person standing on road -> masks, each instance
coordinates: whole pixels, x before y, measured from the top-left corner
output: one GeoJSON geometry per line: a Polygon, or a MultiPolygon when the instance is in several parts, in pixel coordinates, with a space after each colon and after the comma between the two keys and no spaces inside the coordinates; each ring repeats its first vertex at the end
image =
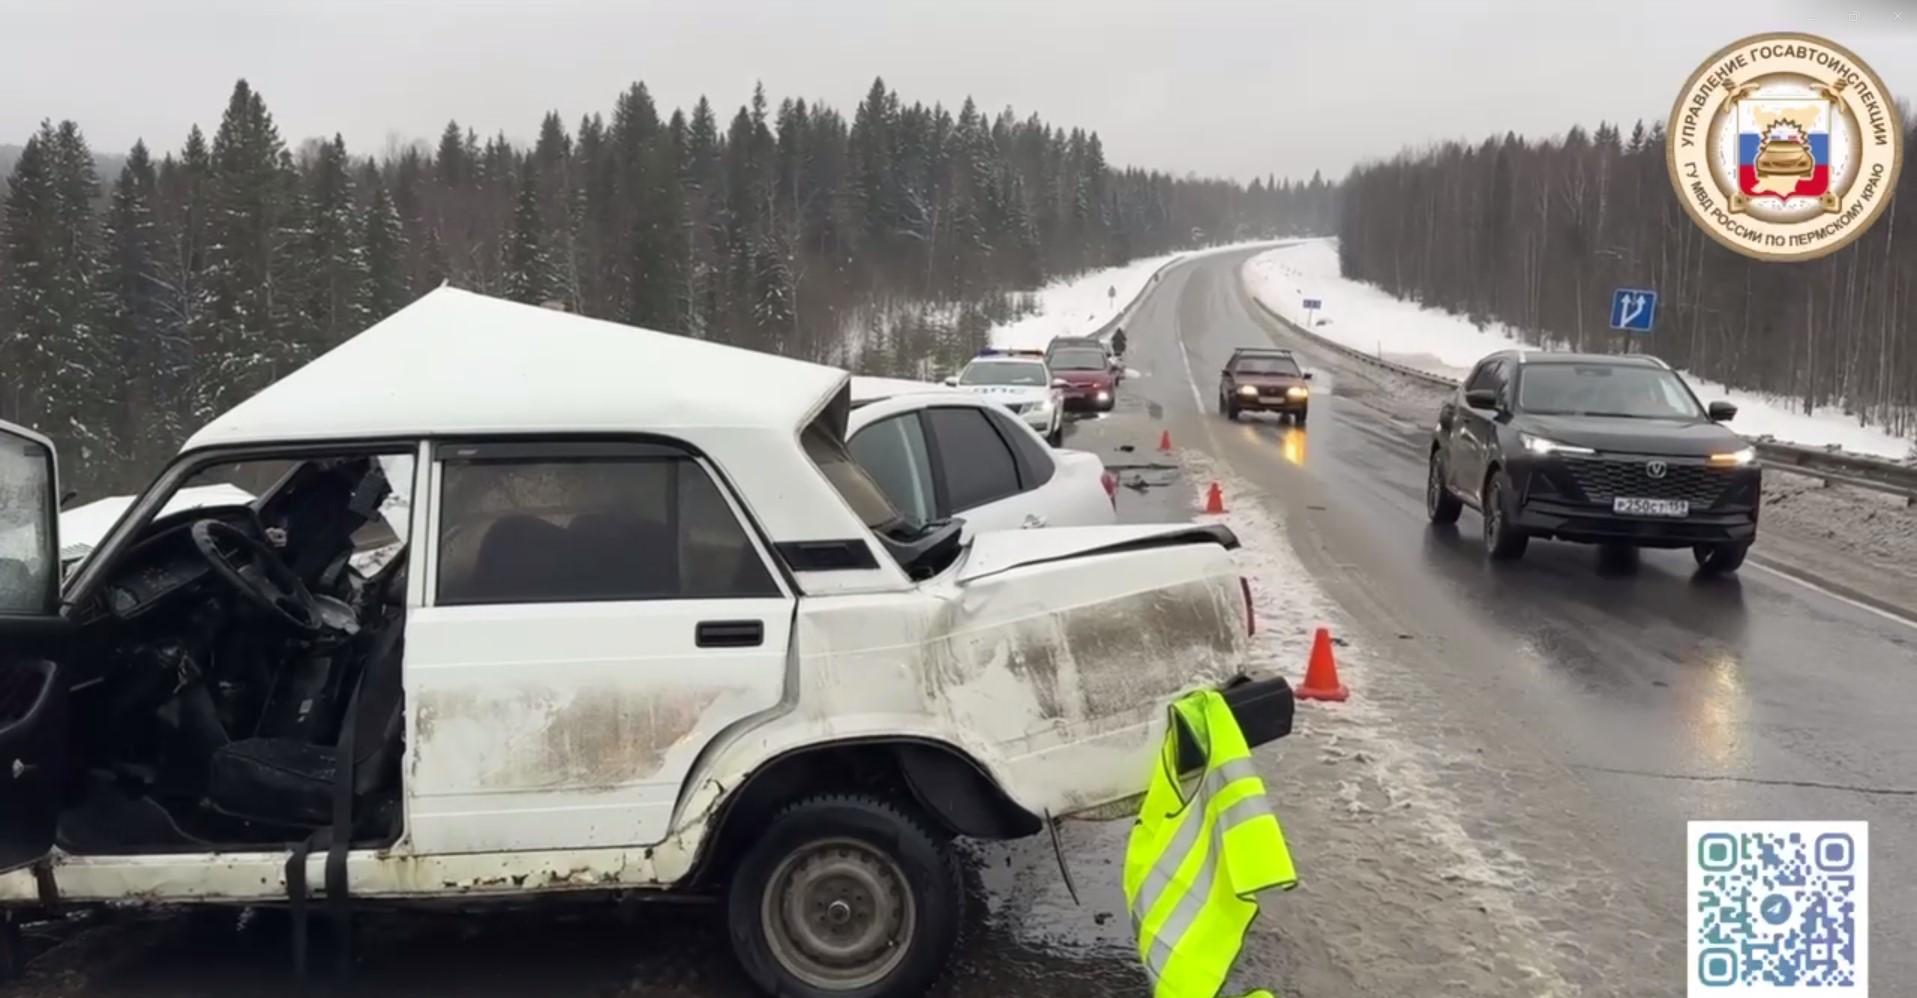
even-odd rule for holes
{"type": "Polygon", "coordinates": [[[1118,327],[1114,332],[1111,338],[1111,345],[1114,355],[1120,358],[1124,356],[1126,348],[1126,335],[1122,327],[1118,327]]]}

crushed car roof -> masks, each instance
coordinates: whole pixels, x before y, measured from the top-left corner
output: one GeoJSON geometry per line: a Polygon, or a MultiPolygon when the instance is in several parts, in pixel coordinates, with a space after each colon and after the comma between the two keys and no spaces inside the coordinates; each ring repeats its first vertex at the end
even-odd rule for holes
{"type": "Polygon", "coordinates": [[[269,441],[543,432],[639,432],[713,428],[794,430],[845,382],[845,372],[820,365],[441,287],[287,376],[210,422],[188,441],[185,449],[269,441]]]}

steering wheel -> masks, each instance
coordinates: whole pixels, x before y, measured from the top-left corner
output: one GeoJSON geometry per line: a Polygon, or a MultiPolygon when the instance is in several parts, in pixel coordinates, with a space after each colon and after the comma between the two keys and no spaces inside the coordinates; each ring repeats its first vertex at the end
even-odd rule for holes
{"type": "Polygon", "coordinates": [[[320,609],[315,599],[300,579],[275,552],[246,532],[219,520],[207,519],[193,523],[190,532],[193,543],[214,573],[231,587],[280,623],[300,632],[315,632],[321,628],[320,609]]]}

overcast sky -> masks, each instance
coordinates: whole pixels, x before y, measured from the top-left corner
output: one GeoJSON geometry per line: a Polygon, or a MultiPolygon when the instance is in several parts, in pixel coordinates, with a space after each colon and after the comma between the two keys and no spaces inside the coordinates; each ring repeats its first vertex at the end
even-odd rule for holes
{"type": "Polygon", "coordinates": [[[263,93],[288,142],[341,131],[354,152],[377,153],[392,139],[435,138],[447,119],[527,140],[546,109],[558,109],[571,127],[583,112],[608,110],[615,93],[635,79],[648,84],[664,114],[707,93],[725,116],[763,79],[771,95],[824,99],[847,113],[878,75],[911,100],[1037,111],[1049,121],[1098,130],[1113,163],[1227,176],[1341,174],[1355,162],[1440,138],[1559,133],[1573,123],[1666,117],[1685,76],[1715,50],[1742,35],[1791,27],[1826,35],[1862,55],[1901,99],[1917,95],[1917,0],[1605,0],[1325,0],[517,0],[0,0],[0,143],[20,143],[42,117],[76,119],[98,150],[121,151],[139,136],[158,149],[175,149],[193,122],[212,132],[234,79],[245,76],[263,93]]]}

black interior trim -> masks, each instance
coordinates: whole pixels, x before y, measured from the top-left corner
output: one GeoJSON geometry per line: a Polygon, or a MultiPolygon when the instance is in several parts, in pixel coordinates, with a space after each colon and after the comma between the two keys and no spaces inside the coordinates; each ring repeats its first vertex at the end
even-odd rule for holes
{"type": "Polygon", "coordinates": [[[876,569],[879,565],[868,544],[863,539],[841,539],[837,540],[783,542],[776,545],[776,552],[782,561],[794,571],[826,571],[876,569]]]}

